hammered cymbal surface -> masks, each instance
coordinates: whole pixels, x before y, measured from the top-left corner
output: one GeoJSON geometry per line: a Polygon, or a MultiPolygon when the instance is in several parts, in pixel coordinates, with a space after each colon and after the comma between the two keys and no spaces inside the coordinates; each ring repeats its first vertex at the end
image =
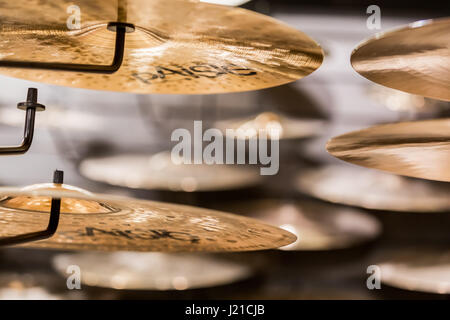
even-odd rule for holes
{"type": "Polygon", "coordinates": [[[108,212],[82,212],[74,211],[61,213],[59,225],[56,233],[51,238],[26,244],[24,246],[33,247],[82,250],[125,251],[193,252],[198,251],[214,252],[227,251],[244,251],[270,249],[289,244],[295,241],[295,236],[288,232],[248,218],[212,210],[180,205],[122,197],[94,194],[88,195],[69,192],[45,190],[29,190],[0,188],[0,213],[1,237],[7,237],[46,229],[49,219],[48,202],[52,198],[60,198],[62,203],[70,198],[72,202],[78,199],[99,203],[103,208],[108,208],[108,212]],[[6,206],[4,202],[19,197],[46,198],[40,210],[34,206],[28,209],[6,206]]]}
{"type": "Polygon", "coordinates": [[[232,283],[252,276],[252,270],[245,265],[206,255],[188,254],[149,253],[127,252],[83,252],[74,254],[61,254],[54,257],[52,263],[56,270],[63,275],[66,275],[67,266],[76,265],[84,272],[81,281],[84,285],[122,290],[185,290],[218,286],[232,283]]]}
{"type": "MultiPolygon", "coordinates": [[[[301,32],[271,18],[245,9],[204,3],[178,0],[128,0],[127,11],[127,22],[135,25],[135,31],[126,35],[125,54],[123,63],[119,71],[111,75],[24,69],[0,68],[0,73],[19,78],[52,84],[80,88],[138,93],[201,94],[233,92],[254,90],[281,85],[297,80],[311,73],[321,65],[323,57],[322,49],[310,38],[301,32]]],[[[0,58],[6,60],[100,64],[111,64],[115,43],[115,33],[106,29],[107,23],[117,20],[117,5],[116,1],[96,0],[81,0],[76,2],[82,13],[81,30],[68,30],[66,23],[69,16],[66,11],[69,4],[56,0],[0,0],[2,26],[0,28],[0,58]]]]}
{"type": "Polygon", "coordinates": [[[409,178],[354,166],[334,165],[329,165],[321,168],[303,170],[296,176],[296,187],[301,192],[325,201],[370,209],[404,212],[441,212],[450,211],[450,185],[446,183],[409,178]]]}
{"type": "Polygon", "coordinates": [[[364,130],[356,131],[336,137],[330,140],[327,145],[328,152],[339,159],[362,166],[386,171],[402,175],[438,181],[450,182],[450,118],[388,124],[375,126],[364,130]]]}
{"type": "Polygon", "coordinates": [[[406,92],[431,98],[450,101],[450,18],[443,19],[419,21],[400,29],[385,33],[379,34],[359,45],[352,53],[351,62],[354,69],[364,77],[379,84],[406,92]]]}
{"type": "Polygon", "coordinates": [[[171,156],[170,152],[163,152],[153,155],[126,154],[106,157],[86,159],[82,161],[79,168],[82,175],[89,179],[117,186],[149,190],[161,190],[191,192],[228,190],[237,189],[254,186],[260,183],[262,179],[257,170],[246,167],[215,164],[211,165],[205,164],[174,164],[171,160],[171,156]]]}
{"type": "Polygon", "coordinates": [[[304,200],[300,201],[288,201],[276,199],[261,199],[263,200],[245,201],[225,205],[225,209],[234,212],[243,214],[282,228],[291,232],[297,236],[297,241],[287,246],[279,248],[282,250],[291,251],[329,250],[346,248],[372,240],[378,236],[381,232],[381,225],[375,218],[364,212],[354,209],[337,207],[333,205],[304,200]]]}

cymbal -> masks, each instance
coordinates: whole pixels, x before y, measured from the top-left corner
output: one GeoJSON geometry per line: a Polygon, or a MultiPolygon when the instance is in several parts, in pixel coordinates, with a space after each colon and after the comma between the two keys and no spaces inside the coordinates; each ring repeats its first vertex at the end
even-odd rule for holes
{"type": "Polygon", "coordinates": [[[450,18],[431,20],[419,21],[397,30],[379,34],[359,45],[352,53],[351,62],[354,69],[363,76],[372,81],[385,86],[418,95],[441,100],[450,101],[450,71],[448,67],[450,63],[450,35],[448,31],[450,27],[450,18]]]}
{"type": "Polygon", "coordinates": [[[272,199],[250,201],[234,203],[225,205],[225,208],[234,212],[244,214],[289,231],[297,236],[297,241],[286,246],[280,248],[281,250],[292,251],[323,250],[341,249],[353,246],[376,238],[381,232],[381,225],[375,218],[368,214],[355,209],[342,208],[327,204],[304,200],[300,201],[288,201],[272,199]]]}
{"type": "MultiPolygon", "coordinates": [[[[14,77],[58,85],[80,88],[138,93],[195,94],[221,93],[254,90],[282,85],[299,79],[311,73],[322,64],[323,51],[316,42],[303,33],[269,17],[245,9],[200,2],[173,0],[127,0],[127,22],[135,25],[135,31],[126,35],[125,54],[123,63],[119,71],[110,75],[88,74],[69,72],[0,68],[0,73],[14,77]]],[[[0,56],[7,60],[83,63],[92,64],[109,64],[112,59],[115,43],[115,33],[106,29],[107,22],[117,21],[117,2],[104,0],[82,0],[76,1],[82,12],[81,30],[67,30],[67,4],[58,0],[25,0],[9,1],[1,0],[0,4],[4,9],[0,15],[2,25],[0,29],[0,56]],[[38,7],[41,15],[35,14],[38,7]]]]}
{"type": "Polygon", "coordinates": [[[331,139],[327,145],[328,152],[339,159],[366,167],[383,170],[402,175],[440,181],[450,181],[450,118],[443,119],[398,123],[375,126],[370,128],[345,134],[331,139]]]}
{"type": "Polygon", "coordinates": [[[423,113],[430,112],[434,112],[447,109],[450,104],[446,102],[428,98],[422,96],[410,94],[405,92],[374,84],[368,88],[368,95],[371,99],[380,104],[393,111],[400,112],[423,113]]]}
{"type": "Polygon", "coordinates": [[[238,119],[219,121],[214,125],[227,135],[227,129],[231,129],[234,130],[233,134],[236,133],[238,139],[248,139],[258,137],[262,134],[265,137],[272,139],[296,139],[314,136],[320,134],[324,127],[324,122],[316,119],[300,119],[290,118],[283,115],[271,112],[264,112],[255,116],[238,119]]]}
{"type": "Polygon", "coordinates": [[[395,250],[385,253],[385,257],[380,257],[381,262],[376,264],[381,268],[381,282],[394,287],[412,291],[417,291],[438,294],[450,294],[450,251],[446,248],[408,247],[395,250]]]}
{"type": "Polygon", "coordinates": [[[370,209],[405,212],[439,212],[450,211],[450,185],[446,183],[415,179],[409,178],[353,166],[335,165],[329,165],[316,169],[301,170],[296,177],[296,187],[300,192],[326,201],[370,209]]]}
{"type": "Polygon", "coordinates": [[[79,168],[82,175],[92,180],[103,182],[111,185],[150,190],[164,190],[189,192],[200,191],[215,191],[237,189],[254,186],[260,183],[262,179],[258,171],[247,167],[223,165],[216,164],[212,165],[204,164],[183,164],[177,165],[172,162],[170,152],[162,152],[154,155],[141,155],[135,154],[86,159],[82,161],[79,168]]]}
{"type": "Polygon", "coordinates": [[[210,256],[189,254],[144,253],[128,252],[100,253],[96,252],[85,252],[74,254],[62,254],[54,257],[52,263],[56,270],[65,276],[68,265],[78,265],[82,271],[81,283],[91,286],[126,290],[185,290],[218,286],[232,283],[247,278],[252,275],[251,269],[245,265],[232,262],[210,256]]]}
{"type": "Polygon", "coordinates": [[[269,249],[295,242],[295,236],[283,230],[267,225],[256,220],[217,211],[173,204],[122,197],[94,194],[72,186],[56,184],[38,184],[21,189],[13,188],[0,188],[0,221],[2,225],[0,236],[5,237],[32,232],[45,229],[48,222],[52,198],[61,198],[61,215],[57,232],[50,239],[24,244],[30,247],[83,250],[184,252],[205,251],[211,252],[226,251],[245,251],[269,249]]]}
{"type": "Polygon", "coordinates": [[[80,292],[74,293],[72,290],[72,296],[67,289],[65,293],[56,293],[60,283],[60,279],[44,272],[32,270],[34,272],[22,272],[4,271],[0,272],[0,300],[60,300],[81,299],[87,298],[80,292]]]}

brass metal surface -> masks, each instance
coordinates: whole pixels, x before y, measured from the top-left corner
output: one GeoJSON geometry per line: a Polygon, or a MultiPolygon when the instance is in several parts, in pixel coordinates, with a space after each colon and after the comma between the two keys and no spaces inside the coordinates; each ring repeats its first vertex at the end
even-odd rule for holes
{"type": "Polygon", "coordinates": [[[303,193],[330,202],[371,209],[404,212],[441,212],[450,211],[450,184],[446,183],[409,178],[400,176],[348,165],[329,165],[324,167],[313,169],[301,170],[296,177],[296,188],[303,193]]]}
{"type": "Polygon", "coordinates": [[[339,159],[362,166],[378,169],[402,175],[438,181],[450,181],[450,118],[443,119],[396,123],[381,125],[335,137],[328,142],[327,147],[328,152],[339,159]]]}
{"type": "Polygon", "coordinates": [[[359,45],[352,53],[351,62],[354,69],[363,76],[372,81],[385,86],[418,95],[441,100],[450,101],[450,18],[432,20],[419,21],[397,30],[379,34],[359,45]]]}
{"type": "Polygon", "coordinates": [[[216,191],[237,189],[254,186],[260,183],[262,179],[257,170],[247,167],[241,166],[197,164],[174,164],[171,160],[171,156],[170,152],[163,152],[153,155],[142,155],[136,154],[111,156],[107,157],[87,159],[83,160],[80,165],[80,171],[82,175],[90,179],[112,185],[132,188],[152,190],[162,190],[192,192],[201,191],[216,191]]]}
{"type": "Polygon", "coordinates": [[[434,247],[410,247],[400,248],[396,250],[390,250],[380,255],[378,264],[381,270],[381,282],[394,287],[412,291],[416,291],[439,294],[450,294],[450,249],[436,246],[434,247]]]}
{"type": "Polygon", "coordinates": [[[280,248],[282,250],[291,251],[328,250],[345,248],[366,242],[375,238],[381,233],[381,225],[375,218],[361,211],[354,209],[335,207],[337,206],[311,201],[288,201],[273,199],[265,199],[242,202],[231,203],[224,206],[224,209],[243,214],[261,220],[289,231],[297,236],[297,241],[287,246],[280,248]]]}
{"type": "Polygon", "coordinates": [[[54,257],[52,263],[56,270],[65,276],[67,268],[72,265],[78,265],[83,273],[80,281],[85,285],[123,290],[186,290],[218,286],[232,283],[252,276],[252,270],[243,264],[229,261],[208,255],[187,254],[148,253],[126,252],[105,253],[101,252],[85,252],[73,254],[61,254],[54,257]]]}
{"type": "MultiPolygon", "coordinates": [[[[46,83],[80,88],[139,93],[202,94],[232,92],[254,90],[281,85],[297,80],[311,73],[321,65],[323,57],[322,49],[310,38],[301,32],[269,17],[245,9],[198,2],[175,0],[127,0],[127,22],[136,25],[136,30],[126,35],[125,54],[122,66],[116,73],[109,75],[22,69],[0,68],[0,73],[14,77],[46,83]]],[[[107,23],[117,19],[117,1],[95,0],[80,0],[76,2],[82,13],[81,30],[68,30],[66,23],[68,19],[67,3],[55,0],[0,0],[1,11],[0,16],[0,59],[26,61],[107,64],[111,61],[115,43],[115,33],[106,29],[107,23]]]]}
{"type": "Polygon", "coordinates": [[[75,210],[78,201],[83,209],[85,202],[101,204],[101,208],[111,208],[106,212],[62,212],[57,232],[50,239],[25,244],[29,247],[86,250],[115,251],[130,251],[191,252],[198,251],[218,252],[223,251],[244,251],[270,249],[289,244],[295,241],[294,235],[281,229],[273,227],[253,219],[207,209],[122,197],[57,190],[50,190],[42,188],[30,190],[7,188],[0,188],[0,211],[1,237],[7,237],[39,230],[48,222],[49,216],[48,203],[50,198],[60,198],[62,203],[70,203],[75,210]],[[28,209],[21,201],[16,201],[22,205],[13,207],[8,206],[8,201],[25,198],[29,201],[36,197],[43,203],[39,209],[35,201],[28,209]]]}
{"type": "Polygon", "coordinates": [[[223,132],[225,136],[236,137],[239,139],[247,139],[259,137],[261,138],[276,139],[297,139],[311,137],[321,133],[325,126],[324,121],[315,119],[299,119],[272,112],[264,112],[255,116],[243,118],[225,120],[216,122],[215,126],[223,132]],[[233,130],[231,134],[227,134],[227,130],[231,130],[233,130]]]}

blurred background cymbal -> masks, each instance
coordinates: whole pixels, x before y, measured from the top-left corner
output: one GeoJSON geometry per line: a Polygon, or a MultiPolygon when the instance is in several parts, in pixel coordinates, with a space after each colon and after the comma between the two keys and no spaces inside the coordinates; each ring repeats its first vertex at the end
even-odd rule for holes
{"type": "Polygon", "coordinates": [[[243,201],[225,204],[219,207],[225,209],[261,220],[289,231],[297,236],[297,241],[289,245],[279,248],[282,250],[291,251],[330,250],[346,248],[375,239],[381,232],[381,226],[375,218],[367,214],[356,209],[345,208],[341,208],[330,205],[308,200],[293,201],[278,199],[263,199],[259,200],[243,201]]]}
{"type": "Polygon", "coordinates": [[[296,185],[299,191],[305,194],[330,202],[359,207],[371,209],[406,212],[443,212],[450,211],[450,200],[449,195],[450,187],[448,183],[430,181],[405,177],[354,166],[339,164],[341,165],[328,165],[321,167],[302,170],[297,174],[296,185]]]}
{"type": "Polygon", "coordinates": [[[83,272],[82,283],[88,286],[110,288],[120,290],[156,290],[160,291],[177,290],[187,290],[224,285],[245,279],[252,275],[252,269],[245,265],[208,255],[188,254],[144,253],[130,252],[116,252],[112,253],[96,252],[84,252],[86,253],[64,254],[57,255],[52,259],[53,267],[64,276],[69,265],[78,265],[83,272]]]}
{"type": "Polygon", "coordinates": [[[388,250],[378,255],[378,264],[381,270],[381,274],[380,281],[384,284],[406,290],[440,294],[450,294],[450,251],[448,247],[430,246],[413,246],[388,250]]]}

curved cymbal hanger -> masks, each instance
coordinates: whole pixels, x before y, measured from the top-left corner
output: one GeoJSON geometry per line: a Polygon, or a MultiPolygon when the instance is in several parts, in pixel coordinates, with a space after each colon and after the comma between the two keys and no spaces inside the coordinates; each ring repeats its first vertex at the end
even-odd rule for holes
{"type": "Polygon", "coordinates": [[[127,5],[127,0],[118,0],[118,17],[117,22],[110,22],[106,25],[108,30],[116,33],[114,55],[112,63],[108,65],[72,64],[73,63],[45,62],[24,61],[4,60],[0,60],[0,67],[30,69],[39,69],[59,71],[79,72],[105,74],[112,74],[119,70],[122,64],[124,56],[125,38],[125,34],[128,33],[134,32],[135,28],[134,24],[126,23],[127,13],[126,7],[127,5]]]}
{"type": "MultiPolygon", "coordinates": [[[[49,238],[54,235],[58,227],[60,214],[61,203],[61,199],[57,198],[52,198],[51,202],[51,206],[49,222],[47,228],[42,231],[33,232],[15,236],[10,237],[0,238],[0,246],[7,246],[25,243],[49,238]]],[[[63,171],[55,170],[54,174],[53,183],[59,185],[63,183],[64,173],[63,171]]]]}
{"type": "Polygon", "coordinates": [[[22,154],[28,151],[32,143],[34,133],[35,115],[36,111],[45,111],[45,106],[41,104],[37,103],[38,92],[36,88],[28,88],[27,101],[25,102],[18,103],[17,107],[22,110],[26,111],[25,125],[24,132],[24,137],[21,145],[16,146],[0,147],[0,155],[9,155],[22,154]]]}

